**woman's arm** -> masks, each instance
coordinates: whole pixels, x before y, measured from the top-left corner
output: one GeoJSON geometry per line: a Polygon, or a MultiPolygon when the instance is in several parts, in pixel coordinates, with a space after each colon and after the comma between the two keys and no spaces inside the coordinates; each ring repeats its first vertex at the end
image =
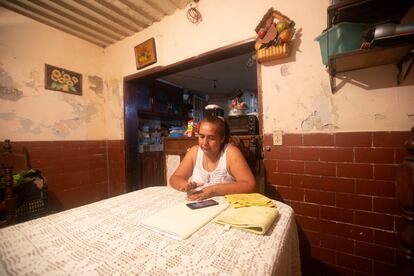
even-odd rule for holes
{"type": "Polygon", "coordinates": [[[188,200],[199,200],[204,199],[215,196],[219,196],[231,194],[242,193],[250,193],[255,191],[256,184],[256,180],[249,167],[244,157],[241,152],[237,147],[233,145],[229,145],[227,151],[227,165],[229,173],[235,178],[235,182],[229,183],[225,183],[214,185],[209,186],[204,188],[202,192],[188,196],[188,200]]]}
{"type": "Polygon", "coordinates": [[[195,163],[196,156],[197,154],[198,146],[194,146],[190,148],[190,149],[186,154],[185,156],[175,171],[171,176],[169,180],[170,185],[174,188],[181,191],[186,191],[188,182],[188,179],[191,177],[195,163]]]}

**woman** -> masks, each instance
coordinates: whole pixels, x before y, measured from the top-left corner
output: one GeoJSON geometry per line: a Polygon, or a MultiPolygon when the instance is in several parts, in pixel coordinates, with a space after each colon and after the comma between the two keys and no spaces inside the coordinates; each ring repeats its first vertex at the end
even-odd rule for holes
{"type": "Polygon", "coordinates": [[[170,179],[171,186],[180,191],[187,191],[187,200],[200,200],[216,196],[239,193],[249,193],[254,191],[256,183],[253,175],[247,163],[239,149],[235,146],[228,143],[228,132],[225,124],[222,118],[213,116],[205,117],[200,123],[199,130],[198,146],[194,146],[189,150],[180,164],[170,179]]]}

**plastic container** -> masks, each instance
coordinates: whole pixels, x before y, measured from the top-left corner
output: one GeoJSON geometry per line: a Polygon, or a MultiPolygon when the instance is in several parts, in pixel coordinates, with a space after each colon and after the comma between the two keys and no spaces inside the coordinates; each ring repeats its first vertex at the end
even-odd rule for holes
{"type": "Polygon", "coordinates": [[[363,32],[367,29],[368,25],[359,23],[343,22],[332,27],[318,36],[315,40],[319,42],[322,57],[322,61],[324,65],[328,65],[329,57],[334,54],[343,53],[358,49],[359,49],[362,43],[362,36],[363,32]]]}

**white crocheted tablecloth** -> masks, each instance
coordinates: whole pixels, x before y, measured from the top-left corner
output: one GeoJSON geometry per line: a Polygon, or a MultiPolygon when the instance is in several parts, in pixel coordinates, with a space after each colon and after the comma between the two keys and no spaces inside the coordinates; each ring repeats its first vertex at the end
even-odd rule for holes
{"type": "Polygon", "coordinates": [[[129,193],[23,223],[0,229],[0,275],[161,275],[296,275],[300,275],[300,265],[298,239],[293,211],[288,205],[276,201],[280,215],[266,235],[262,236],[234,229],[226,231],[223,226],[210,222],[186,240],[180,241],[174,240],[142,227],[141,220],[165,208],[185,200],[185,194],[168,187],[151,187],[145,189],[129,193]]]}

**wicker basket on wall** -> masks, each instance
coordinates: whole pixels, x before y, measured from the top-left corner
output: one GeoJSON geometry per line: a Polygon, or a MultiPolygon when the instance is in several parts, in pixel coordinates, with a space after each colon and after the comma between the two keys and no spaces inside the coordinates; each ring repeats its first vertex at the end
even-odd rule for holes
{"type": "Polygon", "coordinates": [[[291,41],[295,32],[294,23],[290,18],[272,8],[269,9],[255,29],[257,35],[255,47],[256,51],[256,60],[261,63],[291,56],[290,55],[291,41]]]}
{"type": "Polygon", "coordinates": [[[284,44],[276,46],[271,46],[267,48],[264,48],[257,50],[256,55],[257,61],[262,62],[271,61],[276,59],[285,58],[290,56],[290,47],[291,46],[286,43],[282,43],[284,44]]]}

